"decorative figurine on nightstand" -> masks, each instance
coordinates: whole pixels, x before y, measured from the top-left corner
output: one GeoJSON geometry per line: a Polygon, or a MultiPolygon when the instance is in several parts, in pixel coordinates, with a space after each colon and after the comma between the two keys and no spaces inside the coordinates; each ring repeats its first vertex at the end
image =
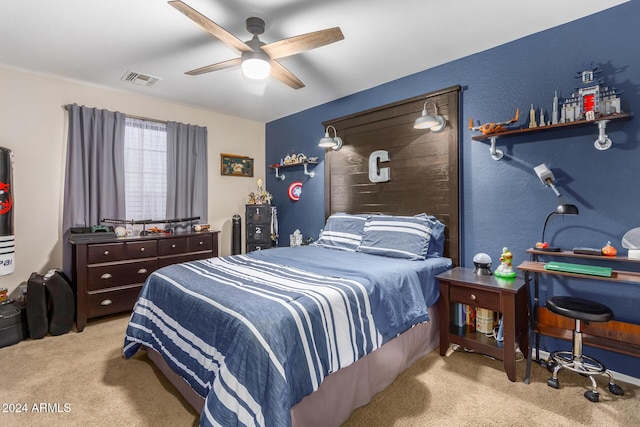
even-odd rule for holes
{"type": "Polygon", "coordinates": [[[507,247],[503,247],[502,253],[500,257],[501,264],[496,270],[494,274],[495,276],[503,278],[515,278],[516,274],[513,269],[512,264],[512,254],[507,247]]]}

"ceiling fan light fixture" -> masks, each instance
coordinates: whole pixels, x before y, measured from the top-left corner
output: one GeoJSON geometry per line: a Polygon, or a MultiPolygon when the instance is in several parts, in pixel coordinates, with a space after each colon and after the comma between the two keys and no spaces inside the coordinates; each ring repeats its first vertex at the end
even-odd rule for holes
{"type": "Polygon", "coordinates": [[[241,68],[244,76],[250,79],[261,80],[266,79],[270,74],[271,67],[268,55],[263,52],[257,52],[246,52],[242,54],[242,59],[241,68]]]}

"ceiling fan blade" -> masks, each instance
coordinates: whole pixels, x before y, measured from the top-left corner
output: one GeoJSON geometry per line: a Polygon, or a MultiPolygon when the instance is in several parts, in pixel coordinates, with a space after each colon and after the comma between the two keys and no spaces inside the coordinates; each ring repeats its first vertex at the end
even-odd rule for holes
{"type": "Polygon", "coordinates": [[[327,29],[296,36],[271,43],[261,46],[262,50],[268,54],[270,58],[277,59],[293,55],[342,40],[345,37],[338,26],[333,28],[327,29]]]}
{"type": "Polygon", "coordinates": [[[253,49],[229,32],[194,9],[179,0],[167,2],[212,35],[239,52],[245,52],[252,51],[253,49]]]}
{"type": "Polygon", "coordinates": [[[271,76],[294,89],[299,89],[305,86],[303,82],[296,77],[296,76],[283,66],[279,62],[275,60],[270,61],[271,66],[271,70],[270,72],[271,76]]]}
{"type": "Polygon", "coordinates": [[[198,75],[219,70],[229,68],[241,64],[241,57],[217,63],[206,66],[200,68],[185,72],[185,74],[190,75],[198,75]]]}

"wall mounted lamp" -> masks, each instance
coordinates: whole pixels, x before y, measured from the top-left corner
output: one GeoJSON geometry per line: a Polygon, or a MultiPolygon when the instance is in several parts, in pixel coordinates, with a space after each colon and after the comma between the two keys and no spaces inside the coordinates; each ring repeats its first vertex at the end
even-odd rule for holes
{"type": "Polygon", "coordinates": [[[269,57],[265,52],[259,51],[242,52],[241,66],[242,72],[244,76],[250,79],[259,80],[266,79],[270,73],[270,61],[269,57]]]}
{"type": "MultiPolygon", "coordinates": [[[[571,204],[561,204],[556,207],[556,209],[548,214],[545,220],[542,233],[542,238],[541,242],[545,242],[544,238],[547,225],[549,219],[554,215],[578,215],[579,213],[578,209],[575,205],[571,204]]],[[[537,248],[535,249],[540,250],[554,252],[558,252],[561,250],[559,247],[555,247],[547,246],[549,247],[537,248]]]]}
{"type": "Polygon", "coordinates": [[[343,143],[342,139],[337,136],[337,132],[335,128],[330,125],[325,129],[325,133],[324,137],[319,140],[318,146],[325,148],[330,148],[337,151],[342,147],[343,143]],[[333,129],[334,137],[329,137],[329,129],[333,129]]]}
{"type": "Polygon", "coordinates": [[[446,126],[446,119],[442,116],[438,115],[437,106],[434,101],[426,101],[423,108],[421,117],[420,117],[415,120],[414,127],[416,129],[428,129],[434,132],[441,132],[446,126]],[[435,114],[432,116],[428,115],[427,108],[428,103],[433,104],[435,114]]]}

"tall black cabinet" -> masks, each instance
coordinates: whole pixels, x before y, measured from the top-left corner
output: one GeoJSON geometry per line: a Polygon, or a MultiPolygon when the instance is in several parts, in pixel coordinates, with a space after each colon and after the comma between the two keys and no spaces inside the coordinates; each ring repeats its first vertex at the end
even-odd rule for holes
{"type": "Polygon", "coordinates": [[[272,239],[271,231],[272,223],[272,206],[269,204],[247,204],[245,217],[246,221],[246,253],[258,250],[274,247],[275,243],[272,239]]]}

